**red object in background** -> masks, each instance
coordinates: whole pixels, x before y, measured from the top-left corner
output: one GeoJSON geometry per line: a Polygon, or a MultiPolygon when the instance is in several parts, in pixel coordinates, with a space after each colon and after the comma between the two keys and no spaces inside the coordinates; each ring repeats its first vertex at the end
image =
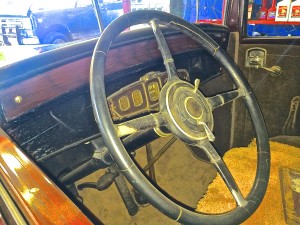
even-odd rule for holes
{"type": "Polygon", "coordinates": [[[294,5],[291,9],[291,17],[294,18],[300,18],[300,6],[298,5],[294,5]]]}
{"type": "Polygon", "coordinates": [[[267,19],[268,9],[266,7],[266,1],[268,0],[262,0],[262,6],[260,10],[258,12],[258,19],[261,20],[265,20],[267,19]]]}
{"type": "Polygon", "coordinates": [[[129,0],[124,0],[122,1],[123,5],[123,10],[124,14],[129,13],[127,12],[131,12],[131,1],[129,0]]]}
{"type": "Polygon", "coordinates": [[[267,15],[267,20],[271,20],[275,21],[276,13],[276,0],[273,0],[272,3],[272,5],[270,9],[268,10],[267,15]]]}
{"type": "Polygon", "coordinates": [[[222,19],[204,19],[200,20],[197,20],[196,23],[207,23],[218,24],[222,24],[223,23],[222,19]]]}
{"type": "Polygon", "coordinates": [[[288,21],[280,21],[264,20],[266,21],[260,20],[248,20],[248,24],[255,25],[261,24],[262,25],[293,25],[300,26],[300,22],[288,21]]]}
{"type": "Polygon", "coordinates": [[[284,6],[279,6],[278,11],[278,17],[283,18],[287,17],[288,8],[285,4],[284,6]]]}
{"type": "MultiPolygon", "coordinates": [[[[122,2],[123,10],[124,15],[125,14],[131,12],[131,0],[123,0],[122,2]]],[[[130,28],[129,26],[126,30],[125,28],[126,31],[130,30],[130,28]]]]}

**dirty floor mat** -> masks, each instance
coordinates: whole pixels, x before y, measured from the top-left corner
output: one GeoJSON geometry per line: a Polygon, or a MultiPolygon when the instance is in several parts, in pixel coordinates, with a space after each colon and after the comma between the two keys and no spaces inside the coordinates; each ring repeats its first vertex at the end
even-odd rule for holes
{"type": "MultiPolygon", "coordinates": [[[[245,222],[242,224],[285,224],[284,213],[282,201],[279,173],[279,169],[282,167],[287,167],[293,169],[300,170],[300,148],[295,147],[275,142],[270,142],[271,156],[271,171],[269,185],[264,200],[256,212],[245,222]]],[[[225,154],[224,160],[236,181],[244,196],[248,194],[252,186],[255,175],[256,165],[256,145],[254,141],[248,147],[232,149],[225,154]]],[[[218,174],[214,181],[210,185],[206,194],[199,202],[196,210],[200,212],[211,213],[221,213],[233,209],[236,205],[232,196],[219,174],[218,174]]]]}

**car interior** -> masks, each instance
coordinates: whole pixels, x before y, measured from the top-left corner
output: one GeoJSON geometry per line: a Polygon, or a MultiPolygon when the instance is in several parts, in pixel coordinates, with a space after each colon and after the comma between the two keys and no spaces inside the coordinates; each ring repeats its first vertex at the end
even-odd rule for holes
{"type": "Polygon", "coordinates": [[[4,224],[211,224],[297,224],[300,220],[300,158],[300,91],[299,36],[249,36],[246,30],[257,21],[249,18],[249,8],[254,2],[230,0],[223,3],[223,24],[202,22],[193,24],[172,14],[157,10],[139,10],[124,14],[106,27],[99,37],[65,45],[0,68],[0,194],[0,204],[5,205],[11,198],[14,206],[7,206],[0,210],[4,224]],[[128,29],[138,24],[148,24],[140,29],[128,29]],[[177,183],[164,179],[164,174],[171,176],[177,183]],[[185,200],[185,196],[191,196],[193,201],[185,200]],[[116,199],[109,194],[113,191],[117,195],[116,199]]]}

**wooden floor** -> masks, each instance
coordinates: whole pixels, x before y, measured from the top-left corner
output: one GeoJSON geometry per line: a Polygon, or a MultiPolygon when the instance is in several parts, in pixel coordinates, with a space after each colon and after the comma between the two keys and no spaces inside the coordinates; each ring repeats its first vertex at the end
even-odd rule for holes
{"type": "MultiPolygon", "coordinates": [[[[185,204],[191,207],[195,208],[197,203],[206,191],[208,184],[212,181],[216,174],[216,171],[212,165],[196,159],[181,141],[177,140],[157,162],[155,165],[157,183],[169,194],[185,204]]],[[[159,211],[150,205],[141,207],[137,215],[133,217],[129,216],[115,185],[113,184],[110,188],[102,192],[92,189],[84,189],[79,193],[83,198],[84,203],[104,224],[109,225],[129,224],[132,225],[155,225],[162,224],[167,225],[178,224],[160,213],[159,211]]],[[[164,146],[171,137],[160,139],[152,143],[154,154],[164,146]]],[[[76,183],[77,185],[83,182],[92,181],[97,181],[99,177],[106,171],[102,170],[92,174],[76,183]]],[[[146,164],[145,148],[137,151],[137,160],[142,167],[146,164]]],[[[131,186],[128,187],[132,190],[131,186]]]]}

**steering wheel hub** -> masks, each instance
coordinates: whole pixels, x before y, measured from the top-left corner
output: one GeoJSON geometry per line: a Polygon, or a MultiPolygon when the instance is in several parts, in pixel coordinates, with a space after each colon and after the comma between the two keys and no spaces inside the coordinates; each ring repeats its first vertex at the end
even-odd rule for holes
{"type": "Polygon", "coordinates": [[[189,83],[184,81],[179,80],[175,80],[164,86],[161,92],[160,100],[161,110],[166,112],[168,123],[170,130],[180,139],[188,143],[195,143],[200,140],[207,138],[207,133],[203,124],[207,125],[207,126],[211,131],[213,128],[213,116],[210,108],[202,93],[189,83]]]}
{"type": "Polygon", "coordinates": [[[187,97],[184,102],[184,106],[186,111],[190,117],[196,120],[200,120],[203,115],[203,109],[201,105],[195,98],[191,97],[187,97]]]}

